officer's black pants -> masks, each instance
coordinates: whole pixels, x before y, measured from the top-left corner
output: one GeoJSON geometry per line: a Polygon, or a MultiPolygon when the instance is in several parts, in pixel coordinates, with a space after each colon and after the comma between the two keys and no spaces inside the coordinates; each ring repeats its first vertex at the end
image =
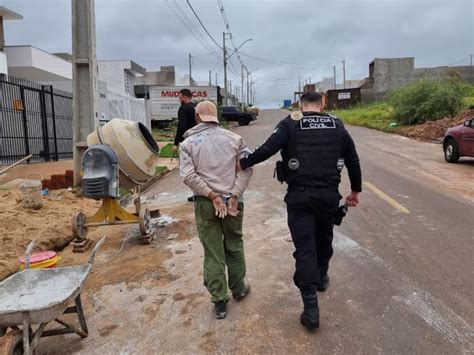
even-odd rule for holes
{"type": "Polygon", "coordinates": [[[316,293],[316,287],[321,277],[325,275],[328,271],[329,262],[333,254],[332,242],[333,238],[333,224],[341,196],[337,190],[320,189],[320,190],[288,191],[284,201],[287,203],[288,219],[288,223],[296,251],[293,254],[296,261],[296,270],[294,276],[295,285],[299,288],[302,293],[316,293]]]}

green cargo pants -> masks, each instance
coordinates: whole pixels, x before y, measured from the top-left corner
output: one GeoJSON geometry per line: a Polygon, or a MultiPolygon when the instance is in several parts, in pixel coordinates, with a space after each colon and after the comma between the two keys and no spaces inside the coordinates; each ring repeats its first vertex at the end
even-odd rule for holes
{"type": "Polygon", "coordinates": [[[215,210],[211,201],[203,197],[195,197],[194,203],[196,223],[199,237],[204,249],[204,283],[212,297],[211,302],[228,301],[226,275],[226,265],[228,273],[228,285],[232,293],[238,293],[244,290],[245,284],[246,268],[245,264],[244,247],[242,237],[243,212],[243,203],[239,203],[239,215],[235,217],[229,216],[223,219],[218,218],[215,214],[215,210]]]}

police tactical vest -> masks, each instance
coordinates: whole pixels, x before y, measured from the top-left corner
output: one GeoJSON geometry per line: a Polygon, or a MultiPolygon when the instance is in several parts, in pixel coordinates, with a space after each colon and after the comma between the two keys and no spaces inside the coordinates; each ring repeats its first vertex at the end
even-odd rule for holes
{"type": "Polygon", "coordinates": [[[294,185],[314,187],[339,186],[340,181],[340,173],[341,167],[339,159],[342,157],[342,145],[344,128],[340,121],[336,118],[323,114],[317,115],[307,115],[303,117],[298,121],[294,121],[289,118],[289,139],[285,149],[282,152],[283,160],[286,176],[286,180],[289,185],[294,185]]]}

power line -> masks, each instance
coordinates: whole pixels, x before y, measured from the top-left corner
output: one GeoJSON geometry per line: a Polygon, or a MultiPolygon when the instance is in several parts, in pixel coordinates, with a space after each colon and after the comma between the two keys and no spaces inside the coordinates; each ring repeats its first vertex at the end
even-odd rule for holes
{"type": "Polygon", "coordinates": [[[219,49],[223,49],[222,48],[212,36],[204,25],[203,23],[192,6],[189,0],[187,0],[187,3],[195,16],[198,20],[202,27],[205,31],[209,37],[215,44],[219,49]]]}
{"type": "Polygon", "coordinates": [[[461,60],[448,64],[446,65],[449,66],[450,66],[462,63],[463,62],[469,62],[469,58],[466,58],[461,60]]]}
{"type": "MultiPolygon", "coordinates": [[[[176,0],[172,0],[175,7],[179,12],[188,24],[193,28],[194,32],[199,34],[201,39],[201,34],[198,27],[196,27],[191,19],[181,7],[179,4],[180,3],[176,0]]],[[[208,44],[207,39],[202,38],[202,40],[206,42],[206,44],[208,44]]],[[[210,44],[210,48],[212,48],[212,44],[210,44]]]]}
{"type": "Polygon", "coordinates": [[[181,15],[180,15],[178,10],[174,7],[170,1],[171,0],[163,0],[163,1],[168,8],[172,13],[184,27],[186,27],[189,31],[201,44],[208,52],[212,52],[214,50],[209,47],[209,45],[204,42],[186,22],[181,15]]]}
{"type": "Polygon", "coordinates": [[[240,77],[240,75],[234,65],[231,59],[229,59],[229,63],[231,64],[231,71],[238,77],[240,77]]]}
{"type": "Polygon", "coordinates": [[[206,56],[215,54],[219,54],[221,52],[219,51],[214,51],[212,52],[203,54],[193,55],[193,58],[196,58],[206,56]]]}
{"type": "MultiPolygon", "coordinates": [[[[305,66],[301,66],[300,64],[276,60],[268,58],[260,57],[251,55],[241,52],[239,53],[247,57],[263,62],[267,64],[272,64],[284,67],[292,68],[297,69],[308,69],[313,70],[314,68],[313,67],[305,66]]],[[[327,67],[331,67],[335,64],[331,63],[316,63],[312,64],[309,64],[315,66],[327,67]]]]}
{"type": "Polygon", "coordinates": [[[217,0],[220,11],[226,28],[230,35],[231,42],[233,46],[234,52],[237,56],[241,65],[241,66],[245,66],[241,58],[234,40],[228,19],[225,13],[225,10],[223,5],[222,0],[217,0]]]}

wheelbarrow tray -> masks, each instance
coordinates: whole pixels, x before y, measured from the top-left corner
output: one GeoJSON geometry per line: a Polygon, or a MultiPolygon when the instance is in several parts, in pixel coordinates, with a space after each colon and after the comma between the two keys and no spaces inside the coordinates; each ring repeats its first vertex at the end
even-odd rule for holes
{"type": "Polygon", "coordinates": [[[0,282],[0,328],[22,325],[24,318],[24,313],[29,313],[30,324],[35,324],[48,323],[61,315],[72,301],[79,295],[92,268],[91,264],[51,269],[29,269],[19,272],[0,282]]]}

